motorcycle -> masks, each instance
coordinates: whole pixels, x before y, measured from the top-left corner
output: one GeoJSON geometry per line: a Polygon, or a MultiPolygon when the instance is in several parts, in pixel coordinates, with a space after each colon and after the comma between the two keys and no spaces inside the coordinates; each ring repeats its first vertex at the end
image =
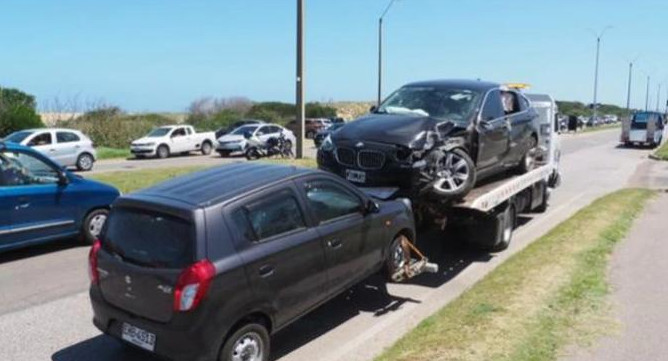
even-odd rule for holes
{"type": "Polygon", "coordinates": [[[252,135],[250,132],[244,135],[247,140],[247,146],[245,152],[245,157],[249,160],[254,160],[265,157],[279,156],[282,158],[292,158],[293,156],[291,141],[287,139],[284,133],[282,133],[276,138],[273,137],[264,142],[257,137],[252,135]]]}

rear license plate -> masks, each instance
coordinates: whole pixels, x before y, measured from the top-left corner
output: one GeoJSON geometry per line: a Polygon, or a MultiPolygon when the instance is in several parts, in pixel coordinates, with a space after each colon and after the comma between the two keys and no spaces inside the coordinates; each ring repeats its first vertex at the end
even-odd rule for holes
{"type": "Polygon", "coordinates": [[[136,327],[126,323],[123,323],[122,328],[122,339],[130,343],[149,351],[154,351],[155,344],[156,338],[155,334],[149,332],[136,327]]]}
{"type": "Polygon", "coordinates": [[[362,171],[350,170],[346,170],[346,179],[349,181],[357,183],[365,183],[366,181],[366,173],[362,171]]]}

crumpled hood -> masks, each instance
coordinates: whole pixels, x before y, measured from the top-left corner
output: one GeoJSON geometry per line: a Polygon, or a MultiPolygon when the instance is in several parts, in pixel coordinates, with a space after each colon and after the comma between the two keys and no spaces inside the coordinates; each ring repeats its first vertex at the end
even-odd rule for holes
{"type": "Polygon", "coordinates": [[[440,120],[433,118],[421,116],[390,114],[370,114],[347,124],[331,135],[334,142],[338,140],[361,141],[371,141],[408,146],[418,135],[424,131],[433,131],[440,120]]]}

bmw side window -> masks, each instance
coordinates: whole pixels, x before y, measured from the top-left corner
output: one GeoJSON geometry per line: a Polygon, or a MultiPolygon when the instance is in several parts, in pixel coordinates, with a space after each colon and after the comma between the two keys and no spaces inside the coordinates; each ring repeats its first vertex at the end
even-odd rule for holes
{"type": "Polygon", "coordinates": [[[485,103],[482,110],[482,117],[481,117],[483,121],[488,121],[500,118],[504,116],[504,111],[503,106],[501,100],[501,95],[499,91],[495,89],[489,92],[486,98],[485,103]]]}
{"type": "Polygon", "coordinates": [[[80,140],[79,136],[74,133],[68,132],[58,132],[57,131],[56,136],[57,143],[61,143],[76,142],[80,140]]]}
{"type": "Polygon", "coordinates": [[[7,186],[15,186],[58,183],[59,175],[55,169],[41,160],[25,153],[4,151],[6,152],[0,152],[0,185],[7,186]]]}
{"type": "Polygon", "coordinates": [[[306,184],[306,197],[310,206],[319,222],[324,222],[344,216],[360,212],[362,208],[362,201],[359,197],[331,182],[325,181],[314,181],[306,184]]]}
{"type": "Polygon", "coordinates": [[[37,135],[31,139],[27,145],[30,146],[37,146],[48,145],[52,144],[52,136],[50,132],[45,132],[47,133],[42,133],[37,135]]]}
{"type": "Polygon", "coordinates": [[[242,238],[255,242],[260,242],[268,238],[305,228],[305,221],[297,200],[292,192],[284,191],[275,196],[241,208],[234,213],[233,220],[241,232],[242,238]]]}

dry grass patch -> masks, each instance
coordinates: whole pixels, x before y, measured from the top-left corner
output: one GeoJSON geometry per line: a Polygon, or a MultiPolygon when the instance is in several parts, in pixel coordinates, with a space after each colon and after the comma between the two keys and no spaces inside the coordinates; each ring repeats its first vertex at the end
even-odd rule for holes
{"type": "Polygon", "coordinates": [[[564,345],[577,339],[590,339],[610,328],[605,297],[608,291],[606,276],[607,261],[614,244],[623,238],[635,217],[640,213],[645,202],[653,193],[647,190],[634,189],[621,191],[599,199],[508,260],[457,299],[423,322],[378,358],[378,360],[460,360],[464,361],[483,360],[554,360],[564,345]]]}

